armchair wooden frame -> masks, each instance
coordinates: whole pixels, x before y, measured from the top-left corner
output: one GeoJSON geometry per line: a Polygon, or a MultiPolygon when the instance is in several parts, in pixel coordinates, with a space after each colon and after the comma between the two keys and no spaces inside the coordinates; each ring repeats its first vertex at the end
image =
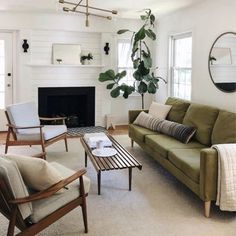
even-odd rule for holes
{"type": "Polygon", "coordinates": [[[9,219],[9,224],[8,229],[7,236],[13,236],[14,232],[15,226],[19,228],[22,231],[16,235],[18,236],[30,236],[34,235],[38,233],[62,217],[75,208],[79,206],[82,208],[83,222],[84,222],[85,232],[86,234],[88,231],[87,213],[86,202],[86,198],[88,194],[85,193],[83,178],[83,176],[86,172],[86,169],[82,169],[77,172],[69,177],[64,179],[45,190],[36,193],[24,198],[15,199],[6,182],[0,177],[0,211],[5,217],[9,219]],[[48,198],[58,191],[63,188],[70,183],[79,178],[80,183],[79,187],[80,195],[79,197],[68,203],[49,215],[42,219],[37,223],[33,223],[27,220],[23,220],[23,219],[17,205],[21,204],[26,203],[48,198]]]}
{"type": "MultiPolygon", "coordinates": [[[[67,135],[67,133],[64,133],[53,138],[48,140],[44,139],[42,128],[45,126],[41,125],[28,127],[21,127],[11,124],[7,111],[5,111],[8,123],[7,126],[8,126],[8,130],[6,139],[5,154],[7,153],[9,145],[10,146],[21,146],[30,145],[28,146],[35,145],[41,145],[42,149],[42,152],[35,156],[41,157],[46,160],[46,152],[45,148],[50,145],[62,139],[64,139],[65,143],[66,152],[68,152],[67,135]],[[16,130],[20,130],[18,129],[39,129],[40,131],[40,139],[38,140],[17,140],[16,130]]],[[[62,120],[64,124],[66,117],[62,117],[50,118],[41,117],[39,118],[40,120],[49,121],[62,120]]]]}

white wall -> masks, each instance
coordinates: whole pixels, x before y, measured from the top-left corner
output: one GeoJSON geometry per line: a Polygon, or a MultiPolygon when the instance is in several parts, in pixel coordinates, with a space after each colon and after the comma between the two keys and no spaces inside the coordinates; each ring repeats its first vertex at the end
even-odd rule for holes
{"type": "MultiPolygon", "coordinates": [[[[217,107],[236,112],[236,93],[225,93],[217,89],[211,81],[208,71],[208,57],[210,49],[215,39],[223,32],[232,31],[236,32],[236,13],[235,15],[236,4],[236,0],[206,0],[198,4],[159,19],[157,31],[158,31],[158,42],[156,54],[157,65],[159,66],[159,72],[164,78],[168,77],[168,45],[170,35],[191,31],[193,39],[192,84],[192,101],[204,104],[212,105],[217,107]]],[[[162,87],[157,95],[157,100],[164,101],[169,95],[168,86],[162,86],[162,87]]]]}
{"type": "MultiPolygon", "coordinates": [[[[90,17],[90,27],[85,27],[85,18],[79,15],[61,14],[41,14],[9,12],[0,12],[0,31],[13,31],[16,35],[16,42],[17,46],[15,51],[16,61],[14,68],[13,79],[14,95],[13,102],[21,102],[34,99],[37,103],[37,88],[40,86],[96,86],[97,95],[96,98],[96,125],[104,125],[105,114],[112,113],[115,117],[117,124],[127,124],[128,120],[128,109],[138,109],[142,106],[140,104],[141,98],[138,96],[133,96],[126,100],[122,98],[112,99],[105,88],[106,84],[102,84],[97,80],[99,73],[111,68],[116,69],[116,31],[122,28],[129,28],[135,31],[139,26],[139,20],[115,19],[112,21],[90,17]],[[64,68],[34,67],[27,65],[36,63],[49,64],[51,59],[51,47],[53,43],[81,43],[83,49],[90,48],[95,57],[94,63],[104,65],[104,68],[64,68]],[[23,53],[21,46],[23,39],[28,39],[30,47],[29,53],[23,53]],[[110,42],[110,52],[108,56],[104,53],[103,48],[106,42],[110,42]]],[[[153,96],[147,96],[146,103],[148,107],[153,96]]]]}

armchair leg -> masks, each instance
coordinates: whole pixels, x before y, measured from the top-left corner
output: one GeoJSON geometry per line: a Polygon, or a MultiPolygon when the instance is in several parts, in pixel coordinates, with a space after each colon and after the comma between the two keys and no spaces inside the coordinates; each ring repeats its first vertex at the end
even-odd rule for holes
{"type": "Polygon", "coordinates": [[[204,210],[205,216],[205,217],[209,218],[210,216],[210,215],[211,201],[206,201],[204,202],[205,206],[205,210],[204,208],[205,212],[204,210]]]}
{"type": "Polygon", "coordinates": [[[83,203],[81,206],[82,209],[83,219],[85,229],[85,233],[88,233],[88,229],[87,214],[86,199],[84,196],[83,203]]]}
{"type": "Polygon", "coordinates": [[[131,146],[133,149],[134,143],[134,142],[131,138],[131,146]]]}
{"type": "Polygon", "coordinates": [[[16,222],[17,210],[16,206],[15,208],[14,206],[11,217],[10,218],[8,229],[7,236],[14,236],[14,230],[16,222]]]}
{"type": "Polygon", "coordinates": [[[5,150],[5,155],[7,153],[8,149],[8,143],[10,139],[10,135],[11,131],[10,133],[10,128],[8,128],[8,131],[6,139],[5,150]]]}
{"type": "Polygon", "coordinates": [[[64,142],[65,140],[65,144],[66,152],[68,152],[68,145],[67,140],[67,136],[65,134],[64,142]]]}

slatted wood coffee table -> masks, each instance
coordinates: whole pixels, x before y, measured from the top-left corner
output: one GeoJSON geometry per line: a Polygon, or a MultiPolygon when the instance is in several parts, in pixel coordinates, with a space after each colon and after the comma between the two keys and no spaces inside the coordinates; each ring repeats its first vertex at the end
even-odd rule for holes
{"type": "Polygon", "coordinates": [[[98,157],[92,154],[93,149],[95,148],[90,148],[82,136],[80,140],[85,150],[85,167],[87,167],[87,157],[88,155],[94,167],[97,172],[98,194],[99,196],[101,192],[101,172],[104,171],[108,171],[115,170],[124,169],[128,168],[129,178],[129,191],[131,191],[132,179],[132,168],[136,168],[136,167],[140,170],[142,169],[142,165],[121,145],[114,139],[111,135],[107,134],[108,138],[111,140],[113,149],[116,149],[117,153],[116,155],[108,157],[98,157]]]}

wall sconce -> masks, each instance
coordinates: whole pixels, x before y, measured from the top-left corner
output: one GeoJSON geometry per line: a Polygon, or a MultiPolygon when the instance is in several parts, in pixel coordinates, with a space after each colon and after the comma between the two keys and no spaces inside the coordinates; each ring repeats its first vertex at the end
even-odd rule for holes
{"type": "Polygon", "coordinates": [[[29,48],[29,43],[28,45],[27,39],[23,39],[23,45],[22,43],[23,52],[26,53],[27,53],[29,48]]]}
{"type": "Polygon", "coordinates": [[[109,55],[109,49],[110,51],[109,43],[105,43],[105,45],[104,50],[106,55],[109,55]]]}

